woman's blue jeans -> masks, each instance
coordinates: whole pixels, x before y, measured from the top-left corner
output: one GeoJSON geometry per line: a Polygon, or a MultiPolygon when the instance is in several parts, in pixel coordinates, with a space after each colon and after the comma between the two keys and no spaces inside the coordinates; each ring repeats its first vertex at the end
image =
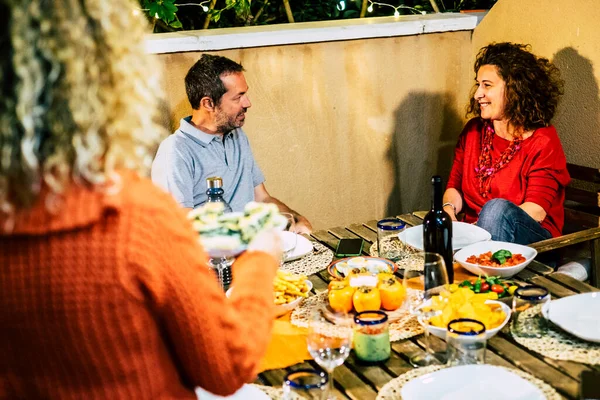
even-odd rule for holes
{"type": "Polygon", "coordinates": [[[508,200],[497,198],[489,201],[484,205],[479,215],[477,225],[491,233],[492,240],[510,242],[525,245],[547,239],[553,237],[550,233],[518,206],[508,200]]]}

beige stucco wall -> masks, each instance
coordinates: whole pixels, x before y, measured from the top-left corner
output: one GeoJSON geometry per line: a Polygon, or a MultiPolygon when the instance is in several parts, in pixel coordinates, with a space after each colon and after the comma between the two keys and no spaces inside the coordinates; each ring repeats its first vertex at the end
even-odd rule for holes
{"type": "MultiPolygon", "coordinates": [[[[471,31],[400,37],[246,49],[214,52],[242,62],[245,68],[253,105],[248,114],[244,128],[250,139],[255,155],[267,178],[266,187],[272,194],[309,218],[317,229],[378,218],[388,215],[428,207],[430,199],[429,179],[436,171],[447,177],[456,138],[462,127],[467,84],[471,50],[471,31]]],[[[164,66],[169,107],[173,121],[191,113],[184,92],[183,78],[188,69],[199,58],[200,53],[160,54],[164,66]]]]}
{"type": "Polygon", "coordinates": [[[475,30],[473,37],[473,56],[483,46],[490,42],[509,41],[531,44],[534,53],[549,58],[560,68],[565,82],[565,93],[554,120],[563,144],[569,162],[600,168],[600,99],[599,94],[600,66],[600,0],[500,0],[475,30]]]}

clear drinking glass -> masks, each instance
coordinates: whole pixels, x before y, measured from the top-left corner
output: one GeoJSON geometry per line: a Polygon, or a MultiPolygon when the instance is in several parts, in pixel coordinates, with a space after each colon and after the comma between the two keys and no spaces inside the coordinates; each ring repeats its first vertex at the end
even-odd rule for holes
{"type": "MultiPolygon", "coordinates": [[[[426,303],[433,297],[447,291],[449,283],[444,259],[440,255],[436,253],[421,252],[416,255],[416,259],[420,261],[421,265],[414,265],[412,270],[403,270],[403,284],[407,292],[407,298],[403,306],[412,314],[416,316],[427,325],[430,318],[441,312],[427,311],[424,310],[426,303]]],[[[428,329],[424,329],[425,356],[415,355],[409,360],[414,367],[420,367],[438,363],[446,358],[445,353],[435,353],[431,347],[429,333],[428,329]]]]}
{"type": "Polygon", "coordinates": [[[281,234],[282,250],[283,248],[282,256],[281,265],[288,259],[295,249],[297,244],[297,235],[295,232],[295,220],[294,216],[290,213],[280,213],[287,219],[286,230],[287,232],[281,234]]]}
{"type": "Polygon", "coordinates": [[[487,342],[485,325],[482,322],[472,319],[463,318],[452,320],[447,326],[446,340],[447,344],[447,364],[451,366],[475,364],[484,364],[485,360],[486,342],[487,342]]]}
{"type": "Polygon", "coordinates": [[[403,259],[406,255],[406,245],[398,239],[398,234],[404,230],[406,226],[404,222],[396,218],[386,218],[377,222],[377,239],[378,253],[379,257],[385,258],[395,262],[403,259]]]}
{"type": "Polygon", "coordinates": [[[523,337],[541,337],[546,330],[547,326],[545,318],[541,315],[541,309],[544,304],[550,301],[550,295],[547,289],[541,286],[533,285],[528,285],[515,290],[513,297],[512,314],[512,330],[513,334],[523,337]]]}
{"type": "Polygon", "coordinates": [[[328,388],[328,377],[324,372],[311,369],[300,369],[287,374],[284,380],[283,389],[283,399],[288,400],[307,399],[324,400],[327,398],[328,388]]]}
{"type": "Polygon", "coordinates": [[[329,381],[328,400],[336,399],[333,391],[334,383],[333,373],[335,368],[343,364],[350,352],[351,348],[353,334],[351,317],[344,313],[336,313],[332,320],[339,321],[335,325],[328,321],[323,315],[321,308],[317,308],[312,312],[308,327],[307,342],[308,351],[316,362],[328,373],[329,381]]]}

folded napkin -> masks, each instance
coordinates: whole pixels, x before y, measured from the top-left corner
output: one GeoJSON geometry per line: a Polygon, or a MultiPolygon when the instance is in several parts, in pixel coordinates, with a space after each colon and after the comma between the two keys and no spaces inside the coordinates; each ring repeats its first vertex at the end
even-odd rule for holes
{"type": "Polygon", "coordinates": [[[272,337],[268,347],[267,352],[261,363],[260,372],[271,369],[275,369],[284,368],[312,358],[308,352],[306,340],[307,333],[307,329],[297,327],[291,324],[290,320],[291,312],[289,312],[275,320],[272,332],[272,337]]]}

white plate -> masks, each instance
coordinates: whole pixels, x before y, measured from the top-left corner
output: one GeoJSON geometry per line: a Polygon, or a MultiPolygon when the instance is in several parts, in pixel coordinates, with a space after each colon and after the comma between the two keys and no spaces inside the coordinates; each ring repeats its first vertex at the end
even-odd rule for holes
{"type": "Polygon", "coordinates": [[[267,394],[256,387],[248,384],[244,384],[237,392],[230,396],[221,396],[215,395],[199,387],[195,389],[197,398],[200,400],[219,400],[223,399],[232,400],[270,400],[270,398],[267,394]]]}
{"type": "Polygon", "coordinates": [[[487,365],[467,365],[443,369],[415,378],[404,385],[401,390],[401,396],[403,400],[427,400],[431,399],[458,400],[544,400],[545,396],[541,390],[521,377],[503,368],[487,365]]]}
{"type": "Polygon", "coordinates": [[[311,242],[303,236],[292,232],[287,231],[279,232],[282,242],[282,247],[284,251],[292,246],[294,242],[294,236],[296,241],[296,246],[292,252],[285,258],[285,262],[293,261],[301,258],[307,255],[312,252],[313,246],[311,242]]]}
{"type": "Polygon", "coordinates": [[[486,241],[473,244],[462,249],[454,254],[454,259],[470,272],[477,275],[492,276],[499,276],[503,278],[508,278],[517,274],[525,268],[537,255],[537,251],[530,247],[508,242],[492,241],[486,241]],[[476,264],[466,262],[467,257],[474,255],[478,256],[489,251],[493,253],[502,249],[508,250],[512,253],[517,254],[522,254],[526,259],[523,263],[510,267],[497,267],[483,266],[476,264]]]}
{"type": "MultiPolygon", "coordinates": [[[[485,304],[495,304],[500,305],[506,316],[504,320],[500,325],[495,328],[486,331],[486,338],[488,340],[494,336],[507,324],[510,319],[511,315],[511,308],[503,302],[492,300],[486,300],[485,304]]],[[[424,322],[423,318],[419,317],[418,322],[433,335],[443,340],[446,340],[447,328],[443,328],[428,324],[424,322]]],[[[427,307],[431,304],[431,300],[429,300],[424,303],[422,307],[427,307]]]]}
{"type": "Polygon", "coordinates": [[[543,306],[542,310],[543,316],[564,330],[584,340],[600,343],[600,292],[594,292],[570,296],[548,302],[543,306]]]}
{"type": "MultiPolygon", "coordinates": [[[[469,245],[477,242],[486,241],[491,239],[491,234],[485,230],[475,225],[461,222],[453,221],[452,230],[453,231],[452,244],[453,250],[455,251],[469,245]]],[[[420,250],[423,250],[423,225],[419,225],[407,229],[399,233],[398,236],[400,240],[409,245],[420,250]]]]}

